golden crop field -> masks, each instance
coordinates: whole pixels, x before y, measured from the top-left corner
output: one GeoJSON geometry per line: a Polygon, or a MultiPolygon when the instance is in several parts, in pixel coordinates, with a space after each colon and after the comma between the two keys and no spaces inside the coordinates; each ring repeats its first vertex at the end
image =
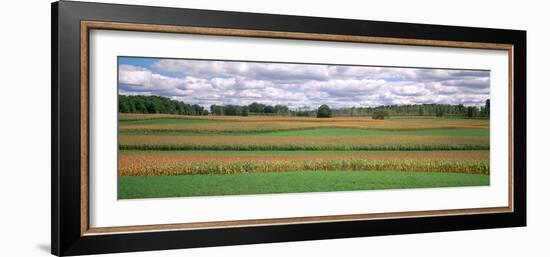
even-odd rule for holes
{"type": "Polygon", "coordinates": [[[418,152],[397,152],[377,153],[355,152],[307,154],[294,154],[258,155],[235,153],[230,153],[222,155],[203,151],[186,153],[183,157],[181,153],[154,153],[150,154],[126,152],[121,155],[119,161],[121,176],[166,175],[213,174],[229,174],[247,172],[280,172],[312,169],[317,170],[362,170],[367,169],[408,171],[412,169],[416,171],[435,172],[451,172],[484,174],[488,173],[488,151],[460,151],[456,152],[442,151],[418,152]]]}

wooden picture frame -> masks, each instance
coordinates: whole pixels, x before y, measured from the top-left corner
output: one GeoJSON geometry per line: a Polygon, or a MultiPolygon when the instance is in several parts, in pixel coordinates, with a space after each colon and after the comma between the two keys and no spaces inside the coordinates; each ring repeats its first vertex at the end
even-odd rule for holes
{"type": "Polygon", "coordinates": [[[52,4],[52,250],[53,255],[73,255],[214,246],[386,235],[522,226],[526,225],[526,31],[352,20],[169,8],[60,1],[52,4]],[[91,30],[108,30],[232,36],[241,37],[294,39],[317,41],[347,42],[477,49],[495,49],[508,51],[509,83],[509,172],[508,207],[456,209],[447,210],[359,214],[224,221],[181,223],[176,224],[127,226],[98,228],[89,226],[89,119],[89,34],[91,30]]]}

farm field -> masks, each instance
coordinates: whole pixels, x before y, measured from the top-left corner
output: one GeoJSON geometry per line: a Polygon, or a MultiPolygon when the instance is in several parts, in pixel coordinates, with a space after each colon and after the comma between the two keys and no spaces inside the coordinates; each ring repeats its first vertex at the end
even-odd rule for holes
{"type": "Polygon", "coordinates": [[[175,176],[123,176],[118,179],[119,199],[174,197],[215,195],[236,195],[266,193],[289,193],[367,190],[396,189],[467,186],[479,186],[488,185],[490,179],[487,175],[452,173],[399,172],[385,171],[300,171],[298,172],[270,173],[249,173],[225,175],[197,175],[175,176]]]}
{"type": "Polygon", "coordinates": [[[325,118],[277,116],[194,116],[163,114],[119,114],[119,199],[250,194],[317,192],[417,188],[489,185],[489,119],[440,118],[423,116],[393,117],[383,120],[376,120],[366,116],[325,118]]]}

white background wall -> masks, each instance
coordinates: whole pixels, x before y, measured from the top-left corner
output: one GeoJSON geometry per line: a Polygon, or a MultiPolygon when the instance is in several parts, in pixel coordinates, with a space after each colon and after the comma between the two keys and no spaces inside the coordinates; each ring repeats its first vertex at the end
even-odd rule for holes
{"type": "MultiPolygon", "coordinates": [[[[285,243],[237,246],[123,254],[117,256],[358,256],[495,256],[549,256],[550,202],[550,173],[547,166],[549,137],[547,133],[548,125],[550,87],[548,83],[548,61],[550,54],[549,8],[544,1],[476,1],[468,0],[452,1],[394,0],[372,1],[343,0],[333,1],[307,0],[248,1],[244,0],[199,0],[185,1],[107,0],[103,2],[150,4],[194,8],[347,18],[517,29],[528,30],[528,228],[518,228],[422,234],[285,243]]],[[[4,1],[0,14],[0,152],[0,256],[45,256],[49,254],[50,230],[50,9],[50,0],[4,1]]]]}

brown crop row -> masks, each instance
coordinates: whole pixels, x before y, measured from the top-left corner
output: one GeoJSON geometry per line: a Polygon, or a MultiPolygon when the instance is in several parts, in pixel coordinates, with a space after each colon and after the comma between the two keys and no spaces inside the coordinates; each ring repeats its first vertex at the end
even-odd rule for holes
{"type": "Polygon", "coordinates": [[[225,144],[286,145],[291,144],[302,145],[306,144],[313,145],[325,145],[338,144],[361,145],[368,144],[372,145],[389,144],[398,144],[402,145],[409,144],[421,144],[425,145],[436,144],[485,144],[489,143],[489,138],[481,136],[437,136],[415,135],[385,135],[327,136],[304,137],[286,136],[208,136],[203,137],[187,136],[169,136],[147,135],[120,135],[119,140],[120,144],[225,144]]]}
{"type": "Polygon", "coordinates": [[[135,161],[128,163],[123,162],[119,163],[119,175],[124,176],[155,176],[178,175],[217,174],[255,173],[276,172],[282,172],[312,170],[319,171],[331,171],[346,170],[369,171],[412,171],[431,172],[450,172],[476,174],[489,174],[489,161],[483,160],[426,160],[394,159],[390,160],[374,159],[344,158],[346,159],[323,159],[303,160],[281,161],[235,161],[231,162],[215,161],[206,162],[202,161],[178,162],[144,161],[143,162],[135,161]]]}
{"type": "Polygon", "coordinates": [[[156,163],[201,162],[207,162],[218,161],[223,162],[246,161],[291,161],[302,160],[325,159],[342,159],[346,158],[367,159],[378,159],[389,160],[393,159],[426,160],[489,160],[489,150],[472,150],[470,151],[421,151],[417,152],[413,151],[380,152],[347,152],[337,153],[333,152],[325,154],[322,152],[318,154],[297,154],[294,152],[279,152],[273,155],[242,152],[234,152],[230,154],[221,154],[201,151],[171,152],[158,152],[148,153],[143,151],[133,152],[121,151],[119,159],[121,166],[125,166],[134,163],[156,163]]]}

